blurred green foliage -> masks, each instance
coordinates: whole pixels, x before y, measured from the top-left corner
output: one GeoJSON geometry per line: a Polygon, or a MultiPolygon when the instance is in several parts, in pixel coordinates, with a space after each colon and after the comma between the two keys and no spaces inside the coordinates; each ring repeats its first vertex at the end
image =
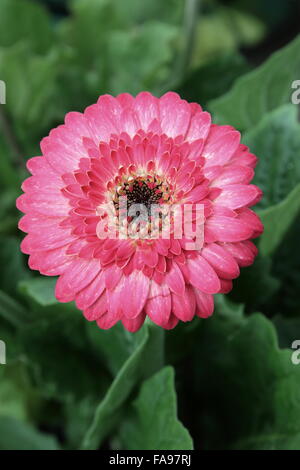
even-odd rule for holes
{"type": "Polygon", "coordinates": [[[7,83],[7,105],[0,105],[0,338],[7,343],[7,365],[0,365],[0,449],[92,449],[96,448],[149,449],[300,449],[300,369],[291,363],[291,351],[280,349],[290,347],[293,339],[300,339],[299,306],[300,258],[298,252],[299,236],[300,166],[299,114],[290,102],[291,82],[300,78],[300,39],[296,38],[257,68],[248,61],[243,51],[260,44],[291,12],[289,2],[235,0],[229,3],[213,0],[201,1],[201,11],[193,17],[194,46],[191,50],[183,20],[186,10],[184,0],[74,0],[66,1],[0,0],[0,79],[7,83]],[[58,304],[53,294],[55,280],[39,277],[27,268],[27,261],[19,249],[21,235],[17,229],[18,214],[14,206],[25,171],[25,159],[39,154],[39,140],[64,119],[65,113],[71,110],[82,110],[103,93],[138,92],[146,89],[159,96],[170,88],[175,89],[186,99],[199,102],[212,113],[215,121],[235,126],[243,132],[243,140],[260,159],[255,178],[265,195],[258,209],[265,225],[265,232],[259,241],[260,255],[253,266],[243,270],[229,297],[217,296],[216,314],[209,320],[196,320],[166,333],[148,323],[134,336],[118,325],[108,331],[102,331],[85,320],[73,304],[58,304]],[[185,57],[189,57],[188,66],[179,71],[185,57]]]}

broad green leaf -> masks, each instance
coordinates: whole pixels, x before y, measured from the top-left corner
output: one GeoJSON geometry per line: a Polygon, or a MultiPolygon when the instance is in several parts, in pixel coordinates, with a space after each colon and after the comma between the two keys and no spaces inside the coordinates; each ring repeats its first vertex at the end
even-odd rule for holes
{"type": "Polygon", "coordinates": [[[298,37],[281,50],[275,53],[264,63],[256,69],[237,80],[231,90],[223,96],[211,102],[209,107],[218,123],[229,124],[241,130],[248,129],[257,124],[260,119],[268,112],[282,105],[290,102],[291,98],[292,90],[291,86],[293,81],[300,76],[300,35],[298,37]]]}
{"type": "Polygon", "coordinates": [[[142,329],[139,343],[134,351],[120,369],[104,398],[100,403],[95,413],[93,421],[83,441],[82,446],[83,449],[97,449],[105,437],[110,433],[120,420],[123,410],[123,406],[135,386],[142,380],[150,376],[162,366],[163,358],[163,331],[157,327],[151,324],[145,324],[142,329]]]}
{"type": "Polygon", "coordinates": [[[45,9],[36,2],[25,0],[1,0],[0,5],[0,47],[4,47],[13,45],[19,41],[27,41],[30,45],[31,49],[38,53],[44,53],[50,47],[53,40],[53,33],[50,18],[45,9]]]}
{"type": "Polygon", "coordinates": [[[263,198],[259,206],[264,208],[281,202],[297,184],[300,180],[300,125],[298,121],[298,110],[296,105],[289,104],[265,115],[257,125],[244,134],[243,143],[249,146],[252,152],[259,157],[259,162],[256,168],[253,182],[259,186],[263,191],[263,198]]]}
{"type": "Polygon", "coordinates": [[[43,433],[37,430],[30,425],[9,417],[0,417],[0,450],[59,450],[59,445],[54,437],[43,433]]]}
{"type": "Polygon", "coordinates": [[[200,331],[198,344],[195,348],[195,362],[199,367],[195,392],[198,402],[203,404],[198,411],[199,431],[204,438],[200,448],[209,449],[213,448],[220,449],[228,448],[243,449],[300,449],[300,433],[299,429],[300,409],[299,391],[300,381],[300,368],[291,362],[291,351],[278,349],[275,329],[271,321],[260,314],[235,319],[235,313],[224,316],[220,311],[204,323],[200,331]]]}
{"type": "Polygon", "coordinates": [[[132,405],[130,415],[121,428],[121,440],[126,450],[188,450],[193,449],[193,443],[191,437],[186,429],[177,418],[177,402],[174,378],[174,369],[170,367],[166,367],[142,384],[139,395],[132,405]]]}
{"type": "Polygon", "coordinates": [[[261,218],[264,225],[264,232],[260,238],[259,247],[262,254],[267,255],[272,254],[283,240],[284,236],[299,212],[300,208],[300,182],[282,202],[263,210],[257,212],[261,218]]]}

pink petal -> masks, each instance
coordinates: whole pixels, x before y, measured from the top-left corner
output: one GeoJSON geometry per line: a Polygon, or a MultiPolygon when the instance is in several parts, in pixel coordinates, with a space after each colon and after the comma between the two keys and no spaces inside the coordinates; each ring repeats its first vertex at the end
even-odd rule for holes
{"type": "Polygon", "coordinates": [[[191,140],[206,139],[210,129],[211,123],[211,117],[209,113],[207,112],[196,112],[198,113],[194,114],[191,120],[190,126],[186,135],[186,140],[191,140]]]}
{"type": "Polygon", "coordinates": [[[124,324],[125,329],[132,333],[133,333],[139,330],[143,325],[145,318],[145,312],[141,312],[137,317],[133,319],[129,319],[125,316],[124,315],[121,319],[123,326],[124,324]]]}
{"type": "Polygon", "coordinates": [[[108,312],[107,312],[101,316],[101,317],[97,319],[97,326],[98,324],[99,328],[104,329],[104,330],[109,329],[115,325],[120,319],[119,317],[115,317],[113,316],[108,312]]]}
{"type": "Polygon", "coordinates": [[[232,279],[238,277],[240,272],[238,265],[233,256],[218,244],[213,243],[202,249],[202,255],[209,263],[214,269],[219,276],[225,279],[232,279]]]}
{"type": "Polygon", "coordinates": [[[159,100],[150,93],[148,92],[140,92],[136,97],[134,104],[134,108],[138,116],[141,127],[143,130],[147,131],[150,125],[154,119],[159,119],[159,100]]]}
{"type": "Polygon", "coordinates": [[[165,277],[165,281],[168,286],[172,292],[177,293],[175,294],[183,295],[185,290],[185,283],[184,278],[180,269],[177,264],[173,262],[171,267],[169,271],[166,273],[165,277]]]}
{"type": "Polygon", "coordinates": [[[148,297],[149,290],[150,286],[150,282],[149,278],[140,271],[134,270],[129,276],[125,277],[125,279],[122,291],[122,300],[123,312],[126,317],[130,319],[133,319],[138,316],[143,309],[145,304],[148,297]]]}
{"type": "Polygon", "coordinates": [[[194,289],[194,292],[196,300],[197,308],[198,308],[197,315],[198,316],[202,318],[206,318],[212,315],[213,314],[214,306],[214,300],[213,295],[209,294],[207,294],[197,289],[194,289]]]}
{"type": "Polygon", "coordinates": [[[248,240],[243,242],[235,243],[224,243],[223,247],[224,246],[231,254],[236,260],[240,267],[244,267],[248,266],[252,264],[256,255],[258,251],[254,244],[248,240]]]}
{"type": "Polygon", "coordinates": [[[68,302],[74,300],[76,293],[83,289],[85,287],[96,277],[100,270],[100,264],[98,260],[87,260],[76,258],[72,263],[64,274],[60,276],[56,284],[55,294],[57,299],[61,302],[68,302]]]}
{"type": "Polygon", "coordinates": [[[185,135],[186,132],[190,123],[191,114],[191,110],[189,104],[185,101],[180,99],[179,95],[173,92],[168,92],[160,98],[159,103],[161,124],[162,132],[171,137],[175,137],[179,135],[185,135]]]}
{"type": "Polygon", "coordinates": [[[85,318],[89,321],[95,321],[106,313],[108,308],[106,291],[104,291],[101,296],[97,299],[95,303],[94,303],[83,311],[85,318]]]}
{"type": "Polygon", "coordinates": [[[176,294],[172,293],[172,311],[176,317],[185,322],[187,321],[191,321],[195,315],[196,301],[195,297],[194,290],[191,286],[187,286],[184,294],[180,296],[176,294]]]}
{"type": "Polygon", "coordinates": [[[237,131],[228,129],[228,126],[211,126],[210,132],[203,150],[202,153],[206,160],[206,166],[219,165],[223,165],[229,161],[231,157],[235,152],[239,145],[240,139],[240,133],[237,131]]]}
{"type": "Polygon", "coordinates": [[[262,191],[258,187],[254,185],[232,184],[233,185],[228,185],[223,188],[221,193],[215,200],[216,203],[223,205],[230,208],[234,210],[248,205],[253,205],[254,201],[257,202],[262,195],[262,191]]]}
{"type": "Polygon", "coordinates": [[[207,242],[208,238],[210,242],[220,241],[225,242],[232,242],[245,240],[251,237],[253,231],[245,223],[236,218],[227,217],[223,216],[212,216],[206,221],[205,228],[205,239],[207,242]]]}
{"type": "Polygon", "coordinates": [[[171,312],[171,297],[169,289],[166,285],[159,286],[156,282],[152,281],[151,282],[149,297],[145,306],[145,310],[147,314],[153,322],[163,327],[169,320],[171,312]]]}
{"type": "Polygon", "coordinates": [[[196,258],[192,259],[188,259],[187,264],[189,271],[189,279],[191,284],[195,287],[206,293],[210,294],[217,293],[220,288],[220,281],[215,271],[209,263],[201,256],[197,256],[196,258]]]}
{"type": "Polygon", "coordinates": [[[101,270],[99,273],[91,283],[77,294],[76,299],[76,304],[79,309],[83,310],[95,303],[102,294],[105,288],[104,276],[104,272],[101,270]]]}

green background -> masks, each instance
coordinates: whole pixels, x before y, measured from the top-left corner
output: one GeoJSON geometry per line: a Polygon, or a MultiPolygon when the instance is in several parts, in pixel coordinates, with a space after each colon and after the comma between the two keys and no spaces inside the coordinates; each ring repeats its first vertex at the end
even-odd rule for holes
{"type": "Polygon", "coordinates": [[[58,1],[0,0],[0,77],[7,85],[6,105],[0,105],[0,337],[7,344],[7,365],[0,365],[0,449],[300,449],[300,367],[292,363],[291,343],[300,337],[299,297],[300,269],[299,241],[300,177],[300,139],[299,106],[291,104],[292,82],[300,78],[300,38],[298,34],[299,3],[295,1],[247,0],[218,1],[214,0],[88,0],[58,1]],[[19,215],[14,205],[22,180],[26,177],[25,160],[40,153],[39,140],[63,120],[65,113],[72,110],[81,111],[103,93],[138,92],[148,90],[158,96],[169,90],[178,91],[184,99],[196,101],[212,113],[214,122],[236,126],[242,133],[243,140],[260,159],[254,182],[264,190],[264,197],[256,209],[265,223],[265,232],[258,241],[259,255],[252,267],[244,269],[231,294],[216,296],[215,316],[206,320],[197,319],[167,332],[147,322],[137,334],[130,334],[118,325],[106,332],[86,321],[73,304],[58,304],[53,295],[55,279],[45,278],[27,269],[27,258],[20,253],[19,244],[23,235],[16,228],[19,215]]]}

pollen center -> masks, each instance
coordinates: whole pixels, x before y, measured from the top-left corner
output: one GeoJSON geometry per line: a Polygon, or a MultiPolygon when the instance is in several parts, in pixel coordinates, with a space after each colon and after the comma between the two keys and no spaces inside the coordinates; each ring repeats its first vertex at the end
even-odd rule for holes
{"type": "Polygon", "coordinates": [[[119,209],[119,198],[126,195],[128,208],[134,204],[140,204],[146,207],[149,213],[153,204],[164,204],[169,202],[170,198],[170,186],[161,178],[157,176],[148,175],[146,176],[142,176],[130,177],[124,181],[117,187],[113,201],[116,209],[119,209]]]}

